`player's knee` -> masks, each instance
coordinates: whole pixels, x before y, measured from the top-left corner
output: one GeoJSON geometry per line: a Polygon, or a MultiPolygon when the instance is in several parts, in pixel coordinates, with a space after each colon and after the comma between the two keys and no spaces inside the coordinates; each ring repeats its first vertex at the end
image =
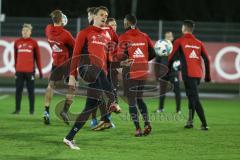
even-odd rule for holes
{"type": "Polygon", "coordinates": [[[49,82],[48,86],[48,90],[51,90],[55,88],[55,83],[53,82],[49,82]]]}
{"type": "Polygon", "coordinates": [[[68,96],[67,95],[66,100],[65,102],[70,105],[71,105],[73,101],[72,98],[73,100],[72,96],[68,96]]]}
{"type": "Polygon", "coordinates": [[[136,106],[137,104],[137,103],[134,98],[128,98],[128,102],[129,106],[136,106]]]}

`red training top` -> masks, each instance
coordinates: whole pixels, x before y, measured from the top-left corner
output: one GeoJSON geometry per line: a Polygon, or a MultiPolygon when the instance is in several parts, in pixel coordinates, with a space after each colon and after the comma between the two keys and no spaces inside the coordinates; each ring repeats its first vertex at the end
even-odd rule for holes
{"type": "Polygon", "coordinates": [[[40,50],[38,45],[36,41],[31,38],[19,38],[21,39],[17,39],[14,44],[14,52],[15,68],[16,72],[20,72],[33,73],[35,72],[35,61],[36,61],[40,76],[41,74],[42,76],[42,68],[41,63],[40,50]]]}
{"type": "Polygon", "coordinates": [[[53,65],[54,66],[59,66],[66,62],[70,57],[71,59],[72,52],[74,45],[75,41],[73,37],[70,32],[63,28],[65,27],[61,26],[55,26],[51,24],[50,24],[46,26],[45,32],[46,36],[49,43],[52,49],[53,65]]]}
{"type": "MultiPolygon", "coordinates": [[[[122,34],[119,38],[118,51],[118,55],[127,55],[128,59],[132,59],[133,61],[132,65],[130,67],[130,78],[133,79],[140,80],[144,80],[147,78],[148,74],[148,65],[149,57],[151,53],[149,51],[154,48],[153,47],[151,40],[147,34],[142,32],[137,29],[129,29],[129,30],[122,34]]],[[[124,56],[119,56],[122,57],[124,56]]]]}
{"type": "Polygon", "coordinates": [[[88,26],[88,27],[80,31],[77,35],[76,41],[74,49],[73,54],[71,65],[71,75],[75,75],[75,73],[74,73],[79,66],[80,62],[80,65],[89,64],[93,65],[104,71],[107,75],[107,43],[109,42],[109,38],[106,36],[105,31],[101,28],[100,28],[93,26],[88,26]]]}
{"type": "Polygon", "coordinates": [[[203,58],[205,65],[205,73],[206,71],[205,77],[211,79],[210,72],[210,62],[208,54],[203,44],[200,40],[196,39],[194,35],[193,35],[189,33],[185,34],[181,37],[175,40],[173,46],[173,50],[171,54],[169,55],[168,60],[170,62],[169,67],[173,61],[176,57],[177,55],[181,62],[181,69],[183,78],[187,77],[198,78],[202,78],[203,74],[202,63],[202,59],[200,58],[203,58]]]}

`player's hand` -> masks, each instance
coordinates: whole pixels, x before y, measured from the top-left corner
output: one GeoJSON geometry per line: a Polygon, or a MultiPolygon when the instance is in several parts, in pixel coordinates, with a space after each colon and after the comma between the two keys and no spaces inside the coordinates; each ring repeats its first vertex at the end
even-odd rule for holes
{"type": "Polygon", "coordinates": [[[132,65],[133,61],[133,59],[127,59],[125,60],[120,62],[121,67],[122,66],[126,66],[127,67],[132,65]]]}
{"type": "Polygon", "coordinates": [[[209,77],[205,77],[205,82],[211,82],[211,78],[209,77]]]}
{"type": "Polygon", "coordinates": [[[179,60],[175,61],[174,60],[172,67],[173,65],[173,69],[176,71],[178,71],[179,70],[180,62],[179,60]]]}

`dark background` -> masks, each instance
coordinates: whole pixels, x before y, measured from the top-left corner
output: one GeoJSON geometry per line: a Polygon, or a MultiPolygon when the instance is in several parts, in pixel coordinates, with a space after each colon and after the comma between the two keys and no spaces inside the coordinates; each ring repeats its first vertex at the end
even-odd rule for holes
{"type": "MultiPolygon", "coordinates": [[[[240,0],[138,0],[137,11],[136,16],[137,14],[138,19],[149,20],[175,20],[192,19],[196,21],[223,22],[240,22],[240,0]]],[[[50,12],[54,9],[60,9],[64,11],[69,17],[82,17],[86,16],[86,9],[87,7],[103,5],[107,6],[111,11],[111,4],[112,0],[2,0],[2,13],[6,13],[6,16],[17,17],[44,17],[48,16],[50,12]]],[[[115,0],[115,5],[116,10],[115,15],[109,15],[121,20],[124,16],[124,15],[131,12],[131,0],[115,0]]]]}

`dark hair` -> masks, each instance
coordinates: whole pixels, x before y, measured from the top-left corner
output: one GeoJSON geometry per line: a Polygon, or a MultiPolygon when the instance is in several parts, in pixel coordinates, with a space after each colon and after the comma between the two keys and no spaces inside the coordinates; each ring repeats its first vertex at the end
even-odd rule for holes
{"type": "Polygon", "coordinates": [[[193,32],[194,28],[195,28],[195,24],[194,21],[190,20],[185,20],[184,19],[183,24],[186,28],[188,31],[193,32]]]}
{"type": "Polygon", "coordinates": [[[60,10],[55,10],[50,13],[50,17],[51,17],[54,23],[60,23],[62,20],[62,11],[60,10]]]}
{"type": "Polygon", "coordinates": [[[129,23],[130,21],[130,24],[135,26],[137,24],[137,20],[136,16],[129,14],[125,16],[125,18],[129,23]]]}
{"type": "Polygon", "coordinates": [[[113,18],[109,18],[106,20],[106,24],[109,24],[109,22],[117,21],[113,18]]]}
{"type": "Polygon", "coordinates": [[[94,10],[93,14],[96,15],[100,10],[104,10],[105,11],[109,14],[109,11],[107,7],[103,6],[98,6],[100,7],[96,7],[94,10]]]}
{"type": "Polygon", "coordinates": [[[96,7],[88,7],[86,11],[87,13],[94,14],[94,9],[95,11],[96,7]]]}

